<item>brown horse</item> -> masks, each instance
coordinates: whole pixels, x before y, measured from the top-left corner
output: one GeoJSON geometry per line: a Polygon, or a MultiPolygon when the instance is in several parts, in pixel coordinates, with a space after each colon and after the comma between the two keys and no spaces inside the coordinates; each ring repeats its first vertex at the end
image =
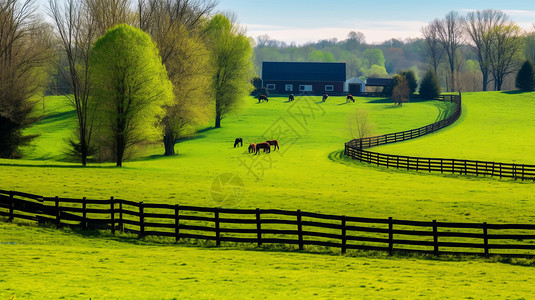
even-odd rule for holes
{"type": "Polygon", "coordinates": [[[295,95],[291,94],[289,96],[288,102],[294,101],[294,96],[295,95]]]}
{"type": "Polygon", "coordinates": [[[263,143],[257,143],[256,146],[256,150],[255,155],[257,155],[261,148],[262,150],[263,148],[264,152],[270,153],[271,150],[270,145],[269,143],[265,142],[263,143]]]}
{"type": "Polygon", "coordinates": [[[256,145],[255,143],[251,143],[248,148],[248,152],[251,153],[251,152],[256,153],[256,145]]]}
{"type": "Polygon", "coordinates": [[[352,95],[350,93],[346,98],[346,103],[349,103],[350,101],[355,102],[355,101],[352,95]]]}
{"type": "Polygon", "coordinates": [[[263,95],[259,95],[258,98],[258,102],[264,101],[268,102],[269,101],[267,97],[268,96],[263,95]]]}
{"type": "Polygon", "coordinates": [[[279,142],[276,140],[267,140],[269,141],[265,141],[271,146],[275,146],[274,149],[274,150],[279,149],[280,149],[279,146],[279,142]]]}
{"type": "Polygon", "coordinates": [[[325,102],[328,97],[328,94],[324,94],[322,100],[322,102],[325,102]]]}

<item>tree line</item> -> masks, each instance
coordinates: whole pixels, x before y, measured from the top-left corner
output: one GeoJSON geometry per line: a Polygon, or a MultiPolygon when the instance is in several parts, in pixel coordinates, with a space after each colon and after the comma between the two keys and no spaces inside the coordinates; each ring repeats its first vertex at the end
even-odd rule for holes
{"type": "Polygon", "coordinates": [[[253,43],[245,34],[245,30],[235,20],[234,16],[215,13],[216,2],[212,0],[139,0],[135,3],[130,0],[48,0],[47,10],[53,24],[46,23],[37,13],[35,0],[0,0],[0,157],[9,158],[20,157],[20,148],[36,137],[25,135],[22,131],[38,119],[35,96],[41,94],[52,76],[52,86],[62,87],[76,113],[76,130],[68,140],[68,154],[86,166],[89,160],[114,161],[120,167],[124,159],[148,143],[163,142],[165,155],[175,155],[175,145],[178,140],[194,133],[198,126],[207,124],[211,118],[215,118],[215,127],[221,127],[221,122],[251,90],[253,43]]]}
{"type": "Polygon", "coordinates": [[[523,31],[505,12],[494,10],[481,10],[467,13],[463,16],[453,10],[443,18],[437,18],[421,29],[422,37],[404,40],[392,39],[379,44],[367,44],[365,35],[360,32],[350,32],[345,40],[329,39],[299,46],[270,39],[267,35],[258,37],[255,52],[255,69],[261,74],[261,61],[297,61],[346,62],[348,77],[359,77],[363,79],[370,77],[388,77],[405,70],[413,70],[419,79],[430,69],[436,74],[442,87],[447,91],[477,91],[514,89],[514,75],[525,60],[535,62],[535,25],[531,30],[523,31]]]}

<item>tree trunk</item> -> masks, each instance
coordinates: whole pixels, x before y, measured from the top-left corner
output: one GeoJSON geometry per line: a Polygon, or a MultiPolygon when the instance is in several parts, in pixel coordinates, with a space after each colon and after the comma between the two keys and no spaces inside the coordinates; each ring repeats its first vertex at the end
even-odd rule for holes
{"type": "Polygon", "coordinates": [[[164,145],[165,151],[164,155],[167,156],[171,156],[175,155],[175,148],[174,150],[175,141],[174,137],[172,134],[166,133],[164,136],[164,145]]]}
{"type": "Polygon", "coordinates": [[[487,91],[488,79],[488,72],[482,72],[483,78],[483,82],[482,91],[487,91]]]}
{"type": "Polygon", "coordinates": [[[221,113],[222,112],[218,111],[216,112],[215,127],[216,128],[220,128],[221,126],[221,113]]]}

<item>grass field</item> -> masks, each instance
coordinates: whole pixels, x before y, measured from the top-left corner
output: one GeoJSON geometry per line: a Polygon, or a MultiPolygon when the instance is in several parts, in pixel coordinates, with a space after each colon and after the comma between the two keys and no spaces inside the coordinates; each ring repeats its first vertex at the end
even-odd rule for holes
{"type": "MultiPolygon", "coordinates": [[[[358,108],[367,112],[374,134],[382,134],[415,128],[432,123],[447,107],[435,101],[409,103],[399,107],[384,99],[358,98],[355,104],[346,104],[343,97],[329,97],[326,103],[318,103],[321,98],[297,98],[293,104],[282,98],[270,98],[270,102],[258,104],[251,98],[240,112],[223,120],[223,128],[202,130],[196,137],[177,144],[177,157],[162,157],[163,146],[150,147],[142,158],[126,162],[121,170],[110,164],[91,164],[87,168],[65,161],[63,140],[71,133],[73,116],[62,97],[47,97],[45,118],[29,132],[41,134],[22,160],[0,160],[0,189],[21,191],[48,196],[85,197],[104,199],[110,196],[135,201],[205,206],[219,206],[210,193],[212,183],[219,174],[234,173],[243,179],[246,195],[239,202],[224,202],[223,207],[300,209],[306,211],[367,217],[464,222],[515,223],[533,223],[535,219],[535,193],[533,182],[422,173],[386,169],[357,162],[341,157],[344,143],[351,140],[346,120],[358,108]],[[277,137],[281,143],[280,151],[254,156],[247,153],[247,147],[232,148],[235,137],[243,137],[245,144],[277,137]]],[[[82,234],[0,223],[0,243],[2,272],[11,276],[0,277],[0,299],[15,293],[20,298],[147,298],[249,298],[256,290],[259,298],[295,297],[348,298],[360,295],[365,298],[530,298],[533,268],[482,261],[441,261],[382,256],[352,257],[284,252],[268,252],[204,249],[100,238],[82,234]],[[69,278],[68,282],[60,282],[59,278],[69,278]]],[[[527,99],[535,94],[463,94],[464,114],[456,124],[422,139],[436,140],[437,149],[428,148],[445,154],[480,153],[507,162],[521,158],[529,163],[533,142],[534,112],[517,105],[504,105],[517,101],[534,106],[527,99]],[[495,132],[485,136],[496,144],[508,143],[499,150],[471,142],[472,128],[481,132],[490,125],[481,125],[494,106],[508,108],[497,113],[512,126],[495,125],[495,132]],[[452,136],[452,131],[464,150],[452,142],[439,143],[442,136],[452,136]],[[523,123],[528,129],[520,132],[523,123]]],[[[400,149],[421,151],[418,139],[399,144],[400,149]]]]}
{"type": "Polygon", "coordinates": [[[2,273],[0,280],[0,299],[7,299],[15,293],[17,299],[239,299],[289,299],[326,299],[375,299],[427,299],[431,298],[500,299],[529,299],[533,291],[532,283],[535,278],[533,267],[524,267],[522,259],[512,262],[520,265],[497,263],[481,260],[456,260],[444,261],[405,257],[361,256],[353,257],[289,252],[249,251],[241,249],[200,249],[191,247],[163,246],[135,240],[108,238],[96,238],[87,233],[22,226],[0,222],[0,262],[2,273]]]}
{"type": "Polygon", "coordinates": [[[504,92],[500,93],[490,92],[483,92],[479,93],[463,93],[463,113],[459,122],[437,135],[430,135],[407,142],[382,146],[372,150],[384,153],[389,153],[414,156],[452,158],[491,161],[508,163],[535,164],[535,122],[531,121],[535,119],[535,93],[504,92]]]}

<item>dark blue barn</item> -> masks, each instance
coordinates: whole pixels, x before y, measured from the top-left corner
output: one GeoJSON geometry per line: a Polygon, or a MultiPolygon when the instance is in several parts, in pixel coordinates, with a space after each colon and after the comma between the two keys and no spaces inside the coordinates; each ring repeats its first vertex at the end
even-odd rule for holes
{"type": "Polygon", "coordinates": [[[342,94],[344,91],[344,83],[346,80],[346,63],[340,63],[301,62],[263,62],[262,67],[262,77],[263,87],[267,89],[269,93],[276,94],[304,93],[317,94],[342,94]]]}

